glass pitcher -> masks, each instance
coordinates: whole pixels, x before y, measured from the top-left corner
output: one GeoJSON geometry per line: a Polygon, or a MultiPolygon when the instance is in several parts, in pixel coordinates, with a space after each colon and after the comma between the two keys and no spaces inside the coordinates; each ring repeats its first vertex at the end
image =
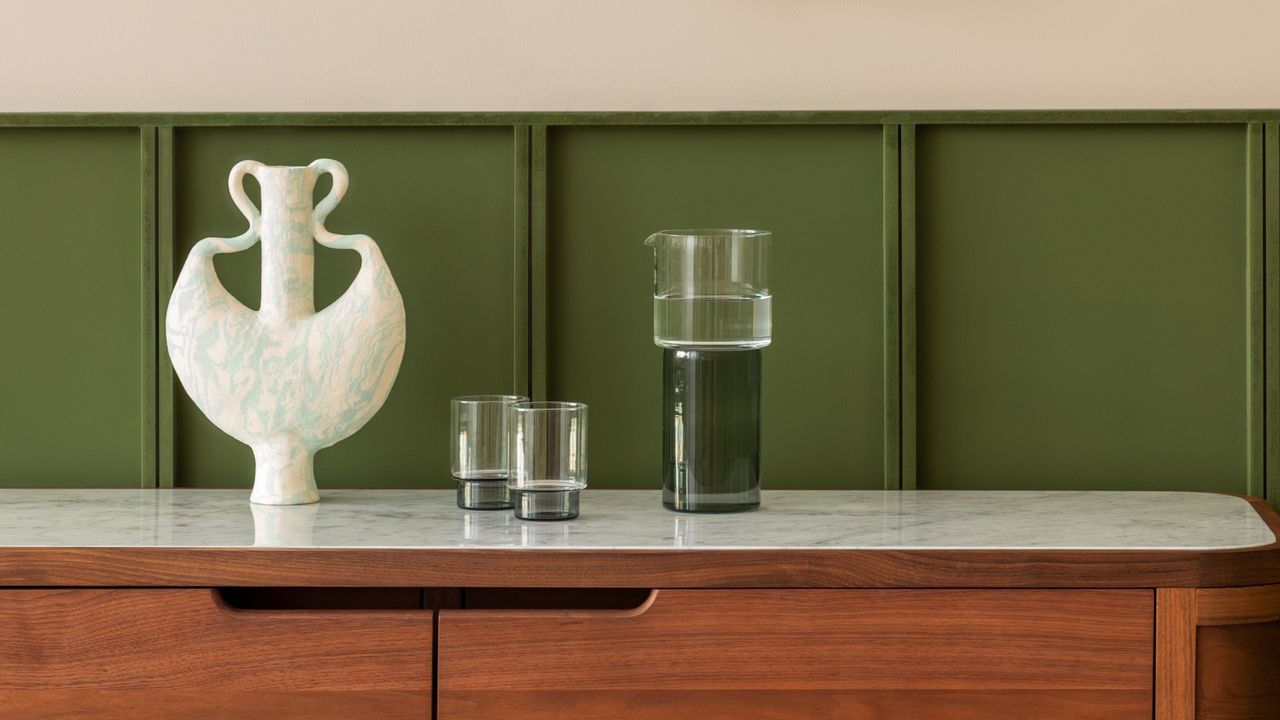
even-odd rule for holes
{"type": "Polygon", "coordinates": [[[665,507],[684,512],[730,512],[756,509],[760,503],[759,455],[760,451],[761,349],[772,342],[771,297],[768,280],[771,233],[758,230],[717,229],[662,231],[645,240],[654,251],[654,342],[664,348],[663,467],[665,507]]]}

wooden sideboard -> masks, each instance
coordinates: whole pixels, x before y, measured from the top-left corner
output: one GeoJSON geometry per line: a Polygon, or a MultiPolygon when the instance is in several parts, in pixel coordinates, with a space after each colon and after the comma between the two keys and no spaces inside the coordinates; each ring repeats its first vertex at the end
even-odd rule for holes
{"type": "MultiPolygon", "coordinates": [[[[976,525],[937,529],[936,495],[886,494],[802,493],[766,495],[765,511],[733,519],[626,510],[648,493],[588,494],[580,523],[533,524],[452,509],[449,493],[335,493],[310,509],[248,508],[243,493],[231,491],[2,491],[0,506],[0,718],[527,718],[980,718],[1234,720],[1280,717],[1280,517],[1264,501],[1212,495],[1180,498],[1186,530],[1143,517],[1154,495],[1125,497],[1081,511],[1079,548],[1055,536],[1054,520],[1025,524],[984,495],[976,525]],[[987,532],[1004,518],[1008,547],[947,545],[943,539],[987,532]],[[591,515],[594,500],[629,515],[591,515]],[[794,545],[777,543],[786,531],[797,536],[794,545]],[[362,532],[346,514],[371,524],[362,532]]],[[[1072,493],[1042,500],[1045,511],[1071,500],[1072,493]]]]}

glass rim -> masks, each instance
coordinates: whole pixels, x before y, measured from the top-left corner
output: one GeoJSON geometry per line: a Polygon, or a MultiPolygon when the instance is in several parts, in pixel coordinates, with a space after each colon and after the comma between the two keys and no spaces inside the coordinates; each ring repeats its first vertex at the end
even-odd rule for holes
{"type": "Polygon", "coordinates": [[[518,395],[467,395],[452,398],[451,402],[457,404],[477,404],[494,403],[513,404],[528,401],[529,397],[518,395]]]}
{"type": "Polygon", "coordinates": [[[526,401],[528,400],[515,403],[510,406],[513,411],[524,412],[528,412],[562,410],[584,410],[588,407],[585,403],[569,401],[526,401]]]}

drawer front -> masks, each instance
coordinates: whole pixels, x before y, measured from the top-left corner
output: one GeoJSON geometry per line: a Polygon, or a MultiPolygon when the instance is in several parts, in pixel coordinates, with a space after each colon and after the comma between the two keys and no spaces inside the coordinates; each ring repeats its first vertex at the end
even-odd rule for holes
{"type": "Polygon", "coordinates": [[[200,589],[173,590],[0,590],[0,718],[169,718],[191,720],[258,717],[324,719],[361,717],[421,719],[431,715],[433,622],[431,612],[234,610],[221,602],[215,591],[200,589]]]}
{"type": "Polygon", "coordinates": [[[1154,597],[1144,590],[658,590],[639,609],[619,611],[531,610],[441,610],[438,623],[439,720],[510,716],[523,718],[653,718],[687,716],[705,719],[784,718],[1047,718],[1067,720],[1150,718],[1152,713],[1154,597]]]}

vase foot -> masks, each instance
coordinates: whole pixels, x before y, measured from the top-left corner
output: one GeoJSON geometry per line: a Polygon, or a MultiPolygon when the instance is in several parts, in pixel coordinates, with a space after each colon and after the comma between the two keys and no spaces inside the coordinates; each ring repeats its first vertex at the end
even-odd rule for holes
{"type": "Polygon", "coordinates": [[[318,502],[319,498],[314,476],[314,452],[305,446],[297,438],[286,438],[260,444],[253,447],[255,459],[255,479],[249,502],[264,505],[298,505],[318,502]]]}

